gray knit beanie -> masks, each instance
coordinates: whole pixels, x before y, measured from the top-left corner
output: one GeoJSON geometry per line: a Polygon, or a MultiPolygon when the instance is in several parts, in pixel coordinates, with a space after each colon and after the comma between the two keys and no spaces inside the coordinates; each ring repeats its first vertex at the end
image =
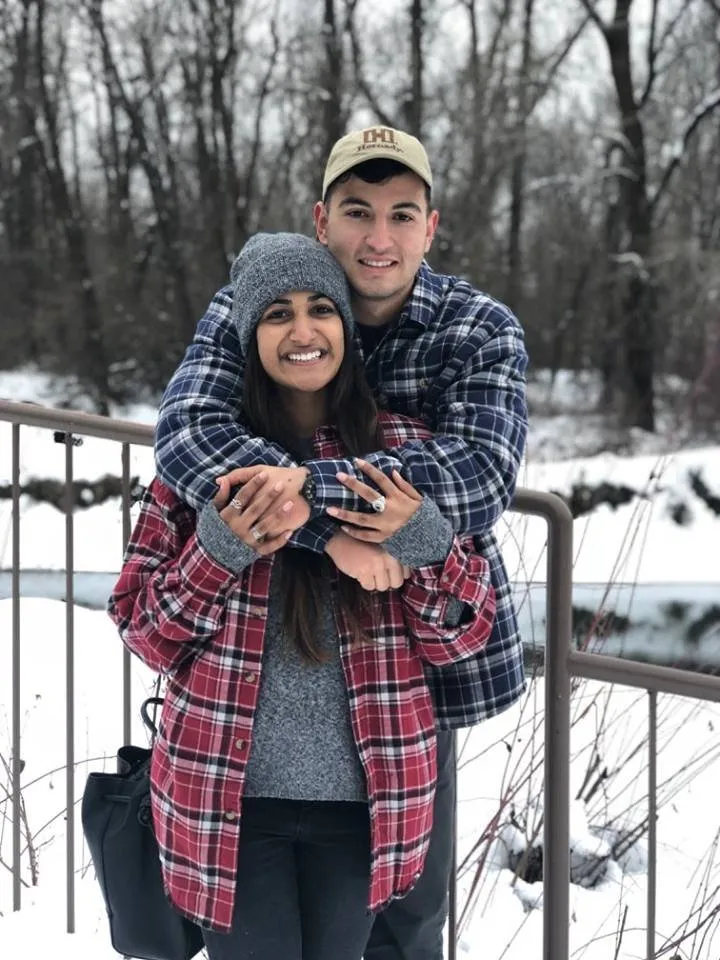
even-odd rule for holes
{"type": "Polygon", "coordinates": [[[243,354],[246,355],[254,331],[265,309],[279,297],[291,291],[308,290],[321,293],[333,300],[339,311],[344,325],[347,340],[352,341],[354,324],[350,303],[349,289],[343,269],[327,247],[304,235],[287,233],[258,233],[249,239],[232,264],[230,275],[233,292],[232,317],[237,329],[243,354]]]}

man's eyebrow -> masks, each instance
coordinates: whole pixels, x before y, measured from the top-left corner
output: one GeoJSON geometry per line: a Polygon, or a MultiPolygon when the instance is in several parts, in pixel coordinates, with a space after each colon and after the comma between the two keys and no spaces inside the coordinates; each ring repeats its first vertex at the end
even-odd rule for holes
{"type": "Polygon", "coordinates": [[[418,212],[422,212],[421,206],[417,203],[413,201],[401,201],[393,205],[393,210],[407,209],[411,209],[418,212]]]}
{"type": "Polygon", "coordinates": [[[358,197],[348,196],[341,200],[339,206],[355,205],[370,208],[370,203],[358,197]]]}
{"type": "MultiPolygon", "coordinates": [[[[353,206],[360,206],[371,210],[371,204],[367,201],[357,197],[349,196],[340,201],[340,207],[352,205],[353,206]]],[[[410,209],[419,213],[423,213],[420,205],[413,201],[400,201],[392,205],[392,209],[397,210],[410,209]]]]}

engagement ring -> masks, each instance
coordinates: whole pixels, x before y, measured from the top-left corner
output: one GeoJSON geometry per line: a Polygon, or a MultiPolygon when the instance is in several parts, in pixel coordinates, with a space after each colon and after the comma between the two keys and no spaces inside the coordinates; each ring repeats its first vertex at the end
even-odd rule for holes
{"type": "Polygon", "coordinates": [[[385,496],[381,495],[371,502],[371,506],[374,512],[379,513],[384,512],[386,505],[386,500],[385,496]]]}
{"type": "Polygon", "coordinates": [[[254,539],[257,543],[261,543],[265,538],[264,534],[255,529],[251,529],[251,533],[254,539]]]}
{"type": "Polygon", "coordinates": [[[243,508],[243,503],[237,496],[230,501],[230,506],[234,507],[239,513],[243,508]]]}

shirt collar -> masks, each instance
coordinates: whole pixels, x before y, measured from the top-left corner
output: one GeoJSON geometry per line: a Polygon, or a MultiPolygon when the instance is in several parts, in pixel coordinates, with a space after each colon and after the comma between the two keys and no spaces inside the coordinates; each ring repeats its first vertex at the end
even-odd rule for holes
{"type": "Polygon", "coordinates": [[[423,260],[419,270],[412,290],[400,314],[400,322],[413,324],[422,328],[427,328],[439,309],[444,295],[444,278],[431,269],[427,261],[423,260]]]}

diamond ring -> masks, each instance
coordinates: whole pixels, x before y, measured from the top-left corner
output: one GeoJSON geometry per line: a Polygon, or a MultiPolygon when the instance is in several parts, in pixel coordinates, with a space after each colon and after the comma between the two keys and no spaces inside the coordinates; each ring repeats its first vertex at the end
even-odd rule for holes
{"type": "Polygon", "coordinates": [[[249,531],[257,543],[261,543],[265,539],[265,535],[256,529],[254,528],[249,531]]]}
{"type": "Polygon", "coordinates": [[[370,504],[374,512],[379,513],[384,512],[386,505],[386,496],[380,495],[374,500],[370,504]]]}
{"type": "Polygon", "coordinates": [[[230,506],[234,507],[239,513],[243,508],[243,503],[237,496],[230,501],[230,506]]]}

